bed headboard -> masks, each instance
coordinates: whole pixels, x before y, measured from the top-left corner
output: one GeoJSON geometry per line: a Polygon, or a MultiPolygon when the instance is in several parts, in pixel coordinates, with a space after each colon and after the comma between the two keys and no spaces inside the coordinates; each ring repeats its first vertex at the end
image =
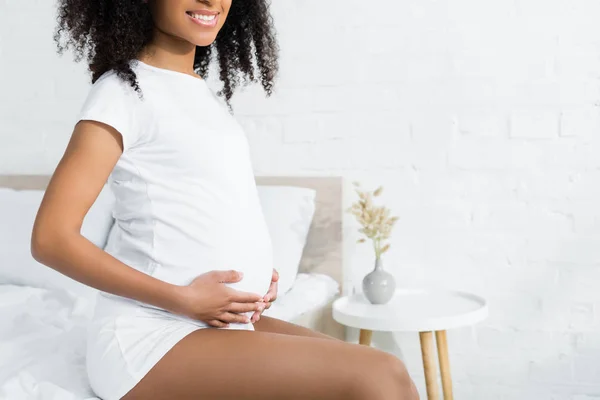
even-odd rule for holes
{"type": "MultiPolygon", "coordinates": [[[[316,190],[316,203],[315,214],[309,232],[307,243],[304,249],[300,268],[301,272],[315,272],[329,275],[338,281],[341,287],[343,282],[342,253],[342,177],[286,176],[256,176],[256,183],[262,185],[281,185],[311,188],[316,190]]],[[[0,175],[0,188],[10,188],[18,190],[44,190],[49,180],[49,176],[43,175],[0,175]]]]}

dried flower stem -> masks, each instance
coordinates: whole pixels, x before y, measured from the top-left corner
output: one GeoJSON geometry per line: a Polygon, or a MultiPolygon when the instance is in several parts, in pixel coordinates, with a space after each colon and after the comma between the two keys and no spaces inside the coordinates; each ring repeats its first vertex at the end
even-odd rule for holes
{"type": "MultiPolygon", "coordinates": [[[[353,182],[357,194],[359,198],[347,211],[355,216],[358,221],[363,227],[358,231],[373,242],[374,251],[377,259],[390,248],[391,243],[382,243],[382,240],[389,239],[392,229],[399,217],[396,216],[390,217],[390,210],[384,206],[377,207],[373,203],[373,198],[379,196],[383,190],[382,185],[372,192],[360,190],[360,182],[353,182]]],[[[356,242],[364,243],[367,239],[361,238],[356,242]]]]}

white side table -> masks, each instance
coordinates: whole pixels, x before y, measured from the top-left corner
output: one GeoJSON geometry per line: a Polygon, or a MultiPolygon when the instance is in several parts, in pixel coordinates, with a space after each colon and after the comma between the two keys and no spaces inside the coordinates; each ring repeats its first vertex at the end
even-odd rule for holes
{"type": "Polygon", "coordinates": [[[419,332],[428,400],[439,400],[439,391],[436,380],[437,376],[433,343],[433,332],[435,332],[444,399],[449,400],[453,399],[446,330],[474,324],[485,319],[488,314],[487,301],[483,298],[470,293],[448,290],[398,289],[390,302],[384,305],[374,305],[368,302],[362,293],[337,299],[333,305],[333,316],[336,321],[344,325],[360,329],[360,344],[370,345],[373,331],[402,331],[419,332]]]}

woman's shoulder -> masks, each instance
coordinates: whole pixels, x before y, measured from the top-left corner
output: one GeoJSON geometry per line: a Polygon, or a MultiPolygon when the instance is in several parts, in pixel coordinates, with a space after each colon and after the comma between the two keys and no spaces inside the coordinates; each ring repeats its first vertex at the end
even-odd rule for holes
{"type": "Polygon", "coordinates": [[[90,89],[90,96],[97,95],[108,95],[112,97],[120,97],[132,99],[139,96],[132,84],[121,77],[115,71],[111,69],[102,74],[92,85],[90,89]]]}
{"type": "Polygon", "coordinates": [[[143,129],[144,117],[141,98],[129,82],[125,81],[115,72],[111,70],[104,73],[94,82],[80,111],[77,120],[91,120],[103,123],[112,127],[122,135],[124,150],[129,149],[140,141],[143,129]]]}

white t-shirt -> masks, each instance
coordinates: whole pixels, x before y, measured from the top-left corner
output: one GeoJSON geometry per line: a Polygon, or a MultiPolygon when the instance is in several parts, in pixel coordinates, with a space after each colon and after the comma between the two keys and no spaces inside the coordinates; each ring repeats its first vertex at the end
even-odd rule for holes
{"type": "Polygon", "coordinates": [[[116,221],[105,250],[126,264],[161,280],[178,285],[186,285],[199,275],[212,270],[237,270],[245,273],[242,281],[231,286],[239,290],[265,295],[270,285],[273,270],[272,245],[257,193],[247,139],[243,130],[209,88],[204,80],[182,73],[155,67],[135,60],[132,65],[142,92],[142,97],[126,82],[122,80],[112,71],[106,73],[95,82],[77,120],[94,120],[112,126],[122,135],[124,151],[108,179],[116,198],[114,216],[116,221]]]}

